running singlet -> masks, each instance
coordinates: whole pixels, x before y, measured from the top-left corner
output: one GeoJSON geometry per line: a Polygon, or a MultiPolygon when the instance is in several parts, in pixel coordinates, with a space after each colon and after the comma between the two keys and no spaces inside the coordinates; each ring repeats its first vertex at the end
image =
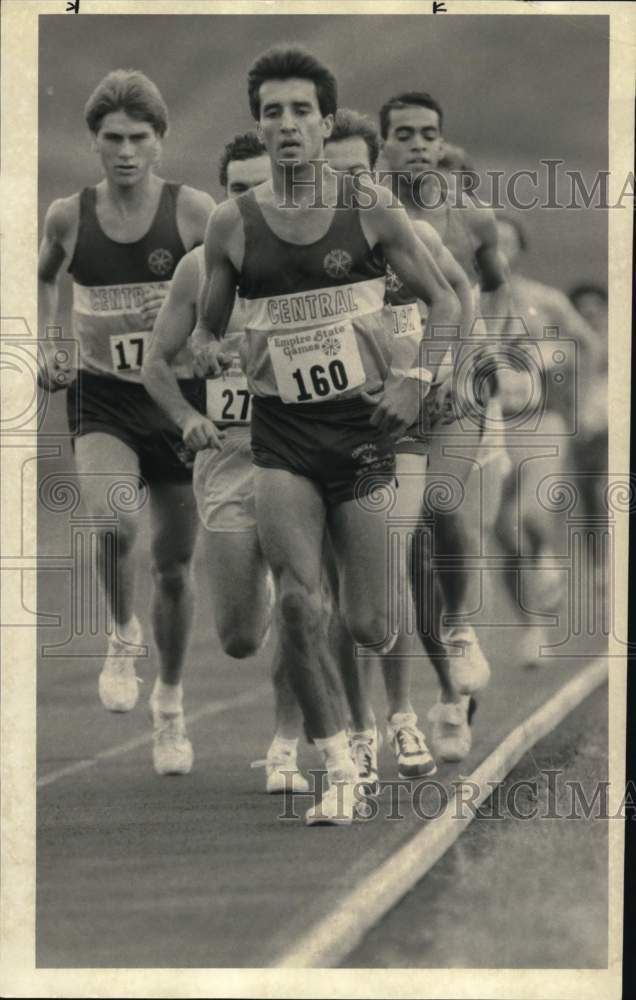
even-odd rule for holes
{"type": "MultiPolygon", "coordinates": [[[[73,278],[73,329],[80,346],[80,367],[95,374],[106,375],[140,383],[140,372],[151,331],[146,329],[139,312],[146,290],[165,286],[170,280],[178,262],[186,251],[178,231],[176,217],[177,198],[180,185],[165,182],[163,186],[155,217],[146,235],[136,242],[123,243],[112,240],[103,231],[96,215],[96,188],[84,188],[80,194],[79,225],[76,247],[68,269],[73,278]]],[[[178,378],[192,378],[192,368],[189,348],[177,354],[172,366],[178,378]]]]}
{"type": "Polygon", "coordinates": [[[381,254],[369,247],[362,230],[357,207],[336,208],[326,235],[309,245],[292,244],[276,236],[268,226],[252,191],[236,199],[244,224],[245,252],[238,291],[244,310],[246,341],[244,361],[250,391],[258,397],[278,397],[285,403],[312,403],[358,396],[362,390],[374,391],[381,387],[391,362],[391,322],[384,305],[385,285],[385,265],[381,254]]]}
{"type": "MultiPolygon", "coordinates": [[[[243,310],[238,300],[230,318],[226,332],[222,342],[222,351],[232,355],[232,366],[224,371],[222,377],[206,378],[206,412],[208,417],[220,426],[242,426],[249,425],[251,418],[251,395],[248,389],[247,379],[241,366],[240,353],[246,339],[243,310]]],[[[206,278],[204,247],[200,246],[190,252],[196,257],[199,273],[199,287],[198,300],[200,300],[206,278]]]]}

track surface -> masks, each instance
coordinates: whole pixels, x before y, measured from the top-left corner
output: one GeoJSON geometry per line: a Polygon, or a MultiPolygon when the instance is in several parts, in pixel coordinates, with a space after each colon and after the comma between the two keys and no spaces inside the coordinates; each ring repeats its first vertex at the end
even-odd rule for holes
{"type": "Polygon", "coordinates": [[[586,818],[572,790],[574,782],[581,782],[587,803],[592,803],[600,783],[608,781],[608,710],[606,689],[598,690],[522,759],[480,811],[479,817],[427,875],[367,936],[342,964],[348,968],[607,968],[607,917],[608,821],[600,818],[600,802],[586,818]],[[558,770],[558,776],[551,775],[549,789],[547,772],[558,770]],[[554,821],[554,812],[570,819],[554,821]]]}
{"type": "MultiPolygon", "coordinates": [[[[389,822],[389,788],[381,795],[381,813],[374,821],[349,828],[305,828],[300,818],[282,820],[283,800],[262,794],[263,772],[249,769],[250,761],[263,756],[272,732],[272,701],[268,680],[271,646],[255,659],[239,663],[223,656],[211,627],[203,549],[196,558],[197,612],[186,680],[186,712],[199,714],[189,726],[197,760],[191,776],[160,779],[152,770],[146,703],[155,673],[153,659],[137,662],[145,682],[137,709],[126,716],[105,713],[97,698],[97,678],[105,644],[98,638],[69,645],[60,657],[40,657],[38,746],[41,787],[38,802],[37,965],[43,967],[259,967],[270,964],[330,909],[334,900],[351,889],[423,823],[401,795],[403,820],[389,822]]],[[[498,627],[480,633],[493,666],[493,678],[476,715],[473,751],[461,766],[441,765],[437,776],[447,784],[460,772],[468,775],[495,745],[582,667],[584,659],[552,660],[534,669],[523,668],[529,632],[498,627]]],[[[59,643],[67,633],[69,590],[59,572],[40,573],[39,610],[61,615],[61,625],[40,630],[40,643],[59,643]]],[[[69,513],[40,514],[41,551],[52,557],[68,550],[69,513]]],[[[414,670],[414,702],[422,721],[436,697],[432,671],[423,657],[414,670]]],[[[513,619],[496,574],[487,578],[483,599],[498,612],[491,620],[513,619]]],[[[146,624],[149,584],[141,537],[139,564],[140,616],[146,624]]],[[[67,445],[61,458],[41,462],[41,476],[69,469],[67,445]]],[[[381,756],[381,775],[386,780],[396,778],[395,762],[385,748],[381,756]]],[[[318,768],[318,759],[307,747],[300,757],[305,766],[318,768]]],[[[376,713],[385,714],[381,687],[376,683],[376,713]]],[[[300,798],[297,816],[301,817],[310,800],[300,798]]]]}

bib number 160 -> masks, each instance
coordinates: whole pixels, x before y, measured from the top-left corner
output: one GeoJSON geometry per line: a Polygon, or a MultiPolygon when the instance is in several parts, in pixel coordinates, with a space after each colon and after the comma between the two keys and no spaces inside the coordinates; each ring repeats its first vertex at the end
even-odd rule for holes
{"type": "Polygon", "coordinates": [[[332,360],[327,367],[319,364],[314,364],[309,368],[308,373],[312,391],[308,391],[304,375],[300,368],[292,372],[292,376],[296,382],[299,390],[297,401],[304,402],[312,400],[315,396],[326,397],[335,391],[342,392],[347,388],[349,382],[344,364],[339,360],[332,360]]]}

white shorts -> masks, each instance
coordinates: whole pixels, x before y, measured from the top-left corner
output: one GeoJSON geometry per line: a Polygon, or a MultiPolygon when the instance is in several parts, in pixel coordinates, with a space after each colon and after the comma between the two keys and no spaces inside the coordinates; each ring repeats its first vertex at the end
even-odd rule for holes
{"type": "Polygon", "coordinates": [[[254,478],[249,427],[227,428],[222,450],[206,449],[196,453],[193,472],[193,489],[200,519],[205,528],[211,532],[242,532],[256,529],[254,478]]]}

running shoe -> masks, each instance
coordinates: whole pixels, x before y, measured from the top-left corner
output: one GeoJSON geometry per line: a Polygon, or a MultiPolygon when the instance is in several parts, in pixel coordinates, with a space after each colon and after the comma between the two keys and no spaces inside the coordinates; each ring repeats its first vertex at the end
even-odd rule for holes
{"type": "Polygon", "coordinates": [[[399,777],[403,779],[416,779],[430,776],[436,773],[437,769],[435,762],[427,746],[424,734],[417,726],[417,717],[411,713],[396,713],[389,720],[387,730],[388,740],[397,758],[399,777]]]}
{"type": "Polygon", "coordinates": [[[490,667],[473,629],[469,627],[455,626],[448,629],[445,639],[445,645],[452,647],[449,651],[450,678],[454,688],[460,695],[471,694],[486,686],[490,677],[490,667]]]}
{"type": "Polygon", "coordinates": [[[187,735],[183,709],[173,712],[165,712],[160,709],[155,698],[151,697],[150,708],[153,724],[153,762],[155,770],[159,775],[181,775],[188,774],[192,769],[194,757],[192,745],[187,735]]]}
{"type": "Polygon", "coordinates": [[[106,658],[99,677],[98,688],[100,700],[106,709],[113,712],[127,712],[133,709],[138,699],[141,680],[135,673],[135,652],[130,648],[141,646],[143,637],[140,623],[136,617],[131,622],[131,639],[126,643],[116,637],[110,637],[106,658]]]}
{"type": "Polygon", "coordinates": [[[309,826],[318,825],[350,825],[356,817],[356,781],[353,772],[342,770],[335,770],[329,776],[329,788],[318,803],[314,804],[305,814],[305,824],[309,826]]]}
{"type": "Polygon", "coordinates": [[[432,723],[431,738],[434,751],[437,757],[447,762],[454,762],[461,761],[470,751],[472,744],[471,722],[476,708],[476,700],[471,695],[463,695],[458,703],[450,702],[446,703],[439,701],[429,710],[428,719],[432,723]]]}
{"type": "Polygon", "coordinates": [[[302,794],[309,792],[309,784],[298,768],[296,752],[277,746],[275,739],[271,744],[266,758],[252,762],[251,768],[264,767],[266,771],[266,794],[281,794],[285,793],[302,794]]]}
{"type": "Polygon", "coordinates": [[[366,795],[376,795],[379,789],[378,768],[378,751],[379,747],[377,730],[373,730],[373,734],[363,731],[349,733],[349,743],[351,756],[356,769],[357,779],[361,786],[362,793],[366,795]]]}

